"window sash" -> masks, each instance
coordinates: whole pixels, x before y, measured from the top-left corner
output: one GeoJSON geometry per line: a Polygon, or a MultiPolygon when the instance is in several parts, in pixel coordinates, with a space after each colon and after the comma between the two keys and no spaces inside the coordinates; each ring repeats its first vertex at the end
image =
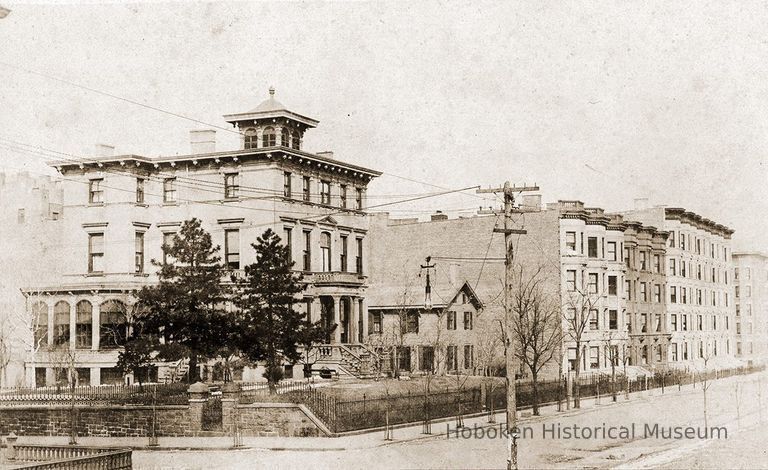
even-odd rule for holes
{"type": "Polygon", "coordinates": [[[237,183],[237,173],[231,173],[229,174],[225,174],[225,198],[237,198],[239,191],[239,186],[237,183]]]}
{"type": "Polygon", "coordinates": [[[230,229],[225,231],[225,261],[229,269],[240,269],[240,234],[238,229],[230,229]]]}
{"type": "Polygon", "coordinates": [[[93,179],[89,181],[89,203],[99,204],[104,202],[103,197],[103,191],[101,188],[101,184],[103,181],[103,179],[93,179]]]}
{"type": "Polygon", "coordinates": [[[289,172],[284,172],[284,197],[289,198],[293,197],[292,196],[292,186],[291,188],[292,174],[289,172]]]}
{"type": "Polygon", "coordinates": [[[142,273],[144,269],[144,232],[135,232],[135,273],[142,273]]]}
{"type": "Polygon", "coordinates": [[[176,202],[176,178],[166,178],[163,183],[163,202],[168,203],[176,202]]]}
{"type": "Polygon", "coordinates": [[[304,239],[303,262],[303,271],[311,271],[311,231],[304,231],[304,239]]]}
{"type": "Polygon", "coordinates": [[[89,246],[88,269],[89,272],[103,272],[104,241],[104,233],[99,233],[97,234],[89,234],[89,246]]]}
{"type": "Polygon", "coordinates": [[[309,202],[311,198],[311,193],[310,195],[311,187],[311,182],[310,178],[305,176],[304,178],[303,176],[303,200],[307,202],[309,202]]]}
{"type": "Polygon", "coordinates": [[[144,203],[145,199],[144,194],[144,181],[146,181],[142,178],[137,178],[136,181],[136,204],[140,204],[144,203]]]}

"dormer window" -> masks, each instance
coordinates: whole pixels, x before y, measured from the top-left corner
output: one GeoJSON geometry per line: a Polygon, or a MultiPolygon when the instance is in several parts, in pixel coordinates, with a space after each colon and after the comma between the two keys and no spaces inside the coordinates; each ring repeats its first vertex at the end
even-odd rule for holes
{"type": "Polygon", "coordinates": [[[300,133],[297,131],[292,134],[292,148],[298,150],[300,149],[300,133]]]}
{"type": "Polygon", "coordinates": [[[275,129],[272,127],[268,127],[264,129],[262,137],[262,147],[271,147],[276,145],[276,138],[275,129]]]}
{"type": "Polygon", "coordinates": [[[281,145],[284,147],[290,147],[291,139],[291,133],[289,129],[285,127],[282,128],[281,137],[281,145]]]}
{"type": "Polygon", "coordinates": [[[251,128],[245,130],[244,135],[244,149],[253,149],[257,148],[257,144],[258,138],[256,130],[251,128]]]}

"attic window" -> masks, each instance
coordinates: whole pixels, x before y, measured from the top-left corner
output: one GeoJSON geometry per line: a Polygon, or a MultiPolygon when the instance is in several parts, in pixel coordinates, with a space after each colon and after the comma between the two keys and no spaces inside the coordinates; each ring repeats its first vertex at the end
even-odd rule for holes
{"type": "Polygon", "coordinates": [[[244,135],[244,149],[252,149],[257,148],[257,143],[258,139],[256,129],[250,128],[245,130],[244,135]]]}
{"type": "Polygon", "coordinates": [[[291,139],[291,133],[289,129],[285,127],[282,128],[281,137],[281,145],[284,147],[290,147],[291,139]]]}
{"type": "Polygon", "coordinates": [[[262,147],[271,147],[276,145],[276,138],[275,129],[272,127],[268,127],[264,129],[262,139],[262,147]]]}

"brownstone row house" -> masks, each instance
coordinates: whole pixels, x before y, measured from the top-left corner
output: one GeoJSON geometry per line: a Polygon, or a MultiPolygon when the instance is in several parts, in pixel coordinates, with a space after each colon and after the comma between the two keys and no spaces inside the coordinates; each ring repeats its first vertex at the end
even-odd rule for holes
{"type": "Polygon", "coordinates": [[[735,269],[734,273],[735,289],[735,325],[736,357],[743,359],[749,363],[764,364],[768,361],[768,255],[761,252],[739,252],[733,254],[735,269]]]}

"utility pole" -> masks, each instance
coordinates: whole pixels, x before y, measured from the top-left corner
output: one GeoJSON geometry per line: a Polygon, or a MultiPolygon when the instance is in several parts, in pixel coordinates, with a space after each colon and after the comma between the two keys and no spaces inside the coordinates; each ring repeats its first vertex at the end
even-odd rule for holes
{"type": "Polygon", "coordinates": [[[505,314],[504,324],[505,332],[505,352],[507,395],[506,425],[508,436],[508,447],[507,470],[517,470],[518,466],[517,459],[517,440],[518,436],[516,422],[516,375],[517,366],[515,358],[514,339],[512,332],[512,307],[510,299],[510,290],[512,279],[514,254],[512,239],[512,234],[526,234],[526,230],[512,229],[512,216],[515,192],[538,191],[538,186],[527,186],[519,187],[511,186],[507,180],[502,188],[479,189],[476,193],[502,193],[504,198],[504,229],[494,228],[494,232],[503,233],[505,241],[505,271],[504,292],[505,314]]]}
{"type": "MultiPolygon", "coordinates": [[[[420,266],[421,270],[426,270],[425,300],[425,309],[429,311],[432,309],[431,287],[430,276],[430,270],[434,270],[436,264],[430,263],[431,259],[431,256],[427,256],[425,260],[426,264],[420,266]]],[[[419,276],[422,274],[420,272],[419,276]]]]}

